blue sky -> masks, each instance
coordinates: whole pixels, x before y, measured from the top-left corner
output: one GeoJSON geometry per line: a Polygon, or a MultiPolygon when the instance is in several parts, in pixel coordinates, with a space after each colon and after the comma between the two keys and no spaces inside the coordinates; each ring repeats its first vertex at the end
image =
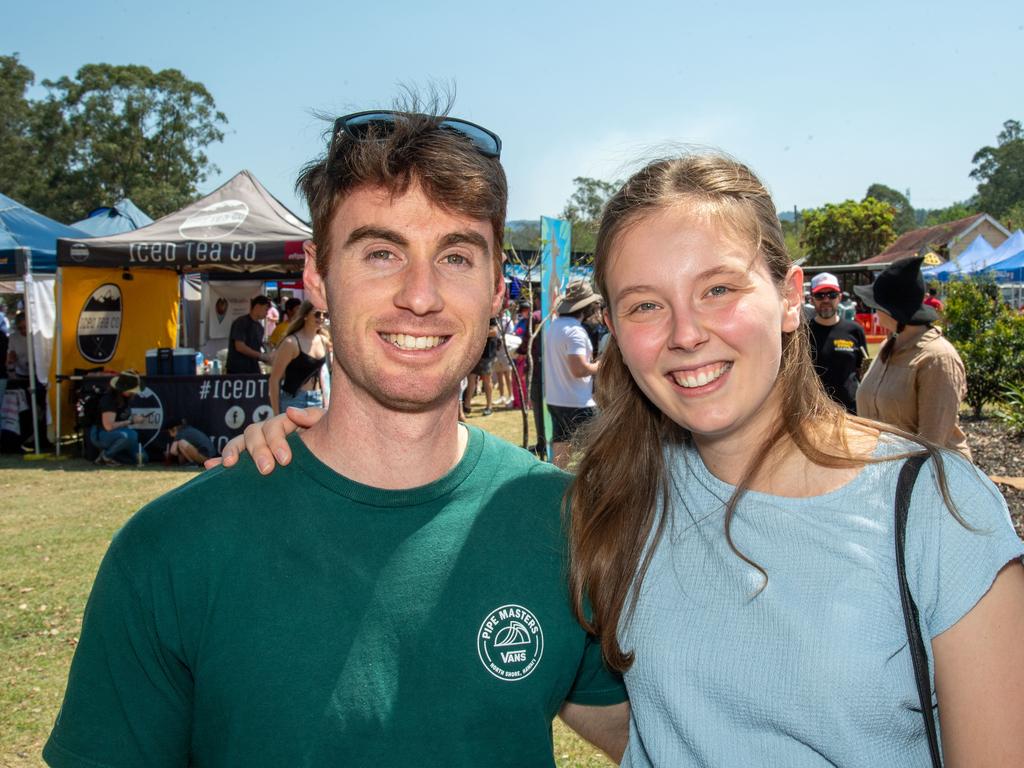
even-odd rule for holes
{"type": "Polygon", "coordinates": [[[504,140],[503,160],[510,179],[510,219],[529,219],[561,212],[576,175],[619,179],[642,159],[684,144],[719,147],[751,165],[769,185],[780,211],[860,198],[873,181],[910,192],[914,207],[942,207],[973,193],[971,156],[984,144],[994,144],[1004,119],[1024,119],[1024,88],[1019,53],[1024,47],[1024,4],[1017,2],[789,2],[521,2],[517,4],[429,2],[198,2],[183,0],[156,5],[110,0],[79,3],[63,1],[7,4],[0,18],[0,53],[17,52],[38,80],[72,74],[84,63],[142,64],[154,69],[175,68],[205,84],[229,119],[224,142],[208,150],[221,172],[202,185],[205,193],[245,167],[304,219],[308,214],[291,189],[300,166],[323,150],[322,125],[312,111],[340,113],[389,105],[400,83],[456,82],[458,96],[454,113],[494,129],[504,140]]]}

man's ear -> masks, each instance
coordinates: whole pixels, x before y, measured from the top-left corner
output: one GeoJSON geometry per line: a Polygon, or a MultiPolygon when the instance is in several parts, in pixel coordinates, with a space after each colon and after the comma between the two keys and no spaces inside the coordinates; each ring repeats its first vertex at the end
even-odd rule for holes
{"type": "Polygon", "coordinates": [[[315,308],[325,311],[328,307],[324,280],[317,267],[317,245],[311,240],[306,240],[303,244],[305,259],[303,273],[303,284],[309,299],[315,308]]]}
{"type": "Polygon", "coordinates": [[[505,257],[503,253],[501,260],[496,266],[494,293],[492,300],[491,313],[492,318],[497,315],[503,306],[506,290],[506,284],[504,278],[504,272],[503,268],[505,257]]]}

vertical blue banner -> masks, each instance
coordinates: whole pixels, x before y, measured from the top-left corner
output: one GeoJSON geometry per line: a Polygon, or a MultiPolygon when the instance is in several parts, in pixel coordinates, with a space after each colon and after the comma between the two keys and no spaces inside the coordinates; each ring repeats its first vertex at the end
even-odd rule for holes
{"type": "MultiPolygon", "coordinates": [[[[558,300],[569,281],[571,242],[571,222],[542,216],[541,221],[541,270],[540,275],[541,297],[541,315],[547,325],[558,300]]],[[[553,460],[553,447],[550,439],[553,433],[550,415],[543,404],[534,404],[534,407],[542,407],[543,411],[548,460],[553,460]]],[[[550,358],[546,349],[543,359],[545,366],[550,358]]],[[[545,382],[550,381],[550,376],[544,375],[545,382]]]]}
{"type": "Polygon", "coordinates": [[[569,280],[569,274],[571,243],[571,225],[569,221],[541,216],[541,311],[544,318],[549,317],[554,307],[555,298],[562,293],[569,280]]]}

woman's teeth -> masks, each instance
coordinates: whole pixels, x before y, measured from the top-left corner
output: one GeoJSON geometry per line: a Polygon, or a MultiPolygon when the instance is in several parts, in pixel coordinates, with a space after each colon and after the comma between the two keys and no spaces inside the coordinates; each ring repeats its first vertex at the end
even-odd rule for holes
{"type": "Polygon", "coordinates": [[[719,378],[732,367],[732,363],[720,363],[685,372],[672,372],[673,379],[677,385],[686,388],[695,388],[707,385],[719,378]]]}

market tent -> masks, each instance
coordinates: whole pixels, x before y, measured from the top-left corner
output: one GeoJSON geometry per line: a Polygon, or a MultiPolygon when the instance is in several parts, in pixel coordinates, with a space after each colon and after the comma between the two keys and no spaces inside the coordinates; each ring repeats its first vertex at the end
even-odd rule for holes
{"type": "Polygon", "coordinates": [[[982,235],[978,235],[958,257],[933,268],[923,270],[924,279],[938,279],[943,281],[948,280],[950,275],[968,271],[976,265],[981,267],[985,266],[995,249],[982,235]]]}
{"type": "Polygon", "coordinates": [[[30,270],[34,273],[54,273],[56,268],[56,242],[58,238],[79,238],[88,236],[81,231],[55,221],[0,193],[0,274],[23,274],[30,270]]]}
{"type": "Polygon", "coordinates": [[[101,207],[94,210],[84,219],[73,223],[74,227],[93,237],[102,237],[136,230],[153,223],[153,219],[141,210],[129,199],[125,198],[115,203],[113,207],[101,207]]]}
{"type": "Polygon", "coordinates": [[[999,262],[992,265],[986,270],[995,273],[998,279],[1010,282],[1024,282],[1024,250],[1021,251],[999,262]]]}
{"type": "MultiPolygon", "coordinates": [[[[98,366],[114,369],[129,367],[145,368],[145,349],[176,346],[178,336],[179,306],[186,274],[201,272],[205,278],[262,280],[300,277],[304,264],[303,242],[312,237],[312,229],[269,193],[249,171],[242,171],[204,198],[137,230],[96,238],[69,238],[58,241],[58,303],[57,340],[52,371],[59,383],[78,368],[98,366]]],[[[66,402],[57,411],[58,432],[66,402]]]]}
{"type": "Polygon", "coordinates": [[[985,273],[996,272],[998,278],[1018,281],[1023,278],[1019,270],[1020,264],[1018,258],[1024,250],[1024,231],[1017,229],[1006,241],[993,251],[992,257],[983,269],[976,271],[985,273]],[[1012,275],[1008,277],[1004,273],[1013,273],[1016,269],[1016,276],[1012,275]]]}
{"type": "Polygon", "coordinates": [[[208,271],[221,272],[269,272],[280,275],[301,273],[304,259],[302,243],[312,235],[311,229],[268,192],[250,172],[242,171],[209,195],[144,227],[120,234],[89,239],[62,238],[58,243],[58,266],[114,267],[119,268],[152,267],[173,269],[180,272],[208,271]]]}
{"type": "Polygon", "coordinates": [[[968,264],[964,261],[962,253],[959,261],[960,269],[955,269],[944,276],[938,276],[940,280],[947,280],[951,277],[989,272],[1000,262],[1024,250],[1024,231],[1018,229],[1005,241],[999,246],[983,257],[972,259],[968,264]]]}
{"type": "MultiPolygon", "coordinates": [[[[60,237],[83,237],[83,232],[55,221],[0,193],[0,275],[10,276],[12,280],[0,281],[0,291],[25,294],[26,331],[31,341],[29,359],[29,379],[45,385],[50,366],[55,328],[55,308],[54,273],[56,269],[56,240],[60,237]]],[[[33,415],[34,441],[37,452],[40,445],[35,397],[29,397],[33,415]]]]}

